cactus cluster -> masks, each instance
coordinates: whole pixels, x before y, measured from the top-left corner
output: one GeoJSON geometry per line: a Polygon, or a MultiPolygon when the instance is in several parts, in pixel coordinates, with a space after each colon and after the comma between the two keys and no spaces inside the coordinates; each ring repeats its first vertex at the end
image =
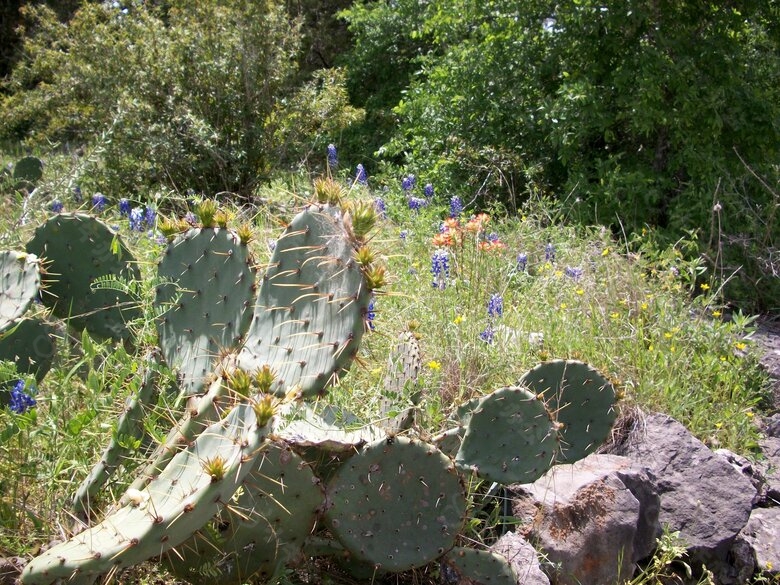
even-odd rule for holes
{"type": "MultiPolygon", "coordinates": [[[[366,243],[375,218],[372,205],[341,203],[343,193],[332,180],[316,184],[317,201],[304,207],[285,229],[266,268],[258,271],[243,238],[227,228],[210,205],[200,227],[173,235],[158,267],[157,297],[159,350],[148,356],[146,369],[118,424],[116,435],[142,436],[142,411],[157,400],[157,357],[179,374],[178,392],[187,402],[180,419],[152,453],[118,503],[89,528],[29,562],[20,579],[26,584],[87,583],[147,559],[160,559],[176,576],[194,584],[240,584],[255,578],[269,580],[302,557],[329,555],[363,574],[405,571],[439,560],[446,571],[468,580],[507,582],[512,570],[501,557],[457,546],[468,520],[469,500],[465,484],[471,475],[501,483],[534,480],[554,464],[584,456],[605,438],[614,419],[615,390],[602,376],[581,362],[561,361],[545,363],[525,374],[516,386],[501,389],[463,404],[448,430],[429,441],[395,433],[414,423],[408,412],[389,432],[377,424],[347,430],[348,418],[320,400],[350,367],[365,332],[370,295],[385,283],[384,269],[366,243]]],[[[128,318],[124,298],[88,311],[73,299],[65,310],[62,299],[106,269],[120,275],[138,276],[120,241],[109,254],[87,254],[68,263],[56,248],[53,226],[36,235],[36,249],[58,269],[53,309],[84,318],[83,326],[100,335],[128,318]],[[97,326],[82,313],[104,312],[97,326]]],[[[410,333],[401,339],[386,390],[391,400],[420,400],[414,383],[421,364],[419,341],[410,333]]],[[[126,454],[116,438],[73,497],[72,511],[88,520],[89,503],[126,454]]],[[[88,225],[84,216],[70,216],[55,223],[60,234],[74,225],[88,225]]],[[[97,241],[99,229],[84,231],[97,241]]]]}

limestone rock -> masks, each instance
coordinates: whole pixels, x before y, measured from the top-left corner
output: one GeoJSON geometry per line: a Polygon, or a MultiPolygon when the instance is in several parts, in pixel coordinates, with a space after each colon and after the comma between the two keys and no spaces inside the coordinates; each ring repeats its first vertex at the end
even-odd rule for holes
{"type": "Polygon", "coordinates": [[[752,548],[754,552],[757,570],[767,574],[777,574],[780,569],[780,507],[772,508],[756,508],[751,514],[747,525],[743,528],[741,536],[752,548]]]}
{"type": "Polygon", "coordinates": [[[535,548],[520,535],[514,532],[510,532],[505,534],[492,546],[490,550],[504,556],[509,562],[518,578],[518,585],[549,585],[550,581],[540,567],[539,559],[535,548]]]}

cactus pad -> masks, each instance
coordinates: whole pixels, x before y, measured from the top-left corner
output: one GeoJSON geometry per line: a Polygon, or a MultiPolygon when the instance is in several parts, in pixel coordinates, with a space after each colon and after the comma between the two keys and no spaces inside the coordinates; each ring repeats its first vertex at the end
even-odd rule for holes
{"type": "Polygon", "coordinates": [[[559,445],[556,463],[570,463],[582,458],[596,450],[609,436],[617,415],[615,406],[616,394],[613,385],[597,371],[585,363],[571,360],[555,360],[538,365],[522,376],[519,382],[543,399],[554,421],[558,423],[559,445]]]}
{"type": "Polygon", "coordinates": [[[380,404],[380,411],[385,417],[379,424],[387,433],[394,434],[409,429],[414,424],[415,412],[415,407],[421,399],[421,391],[417,386],[417,382],[422,366],[421,352],[418,340],[411,331],[405,331],[400,335],[400,340],[389,358],[388,375],[385,381],[380,404]]]}
{"type": "Polygon", "coordinates": [[[466,509],[465,489],[451,460],[431,445],[402,437],[373,442],[344,463],[327,485],[327,499],[332,506],[326,513],[326,526],[357,560],[371,564],[379,570],[400,571],[422,566],[439,557],[452,547],[463,525],[466,509]]]}
{"type": "Polygon", "coordinates": [[[42,302],[51,307],[55,315],[65,319],[76,329],[86,328],[90,333],[103,338],[126,339],[131,335],[125,325],[127,321],[141,316],[141,309],[126,292],[107,288],[93,289],[92,284],[98,278],[112,276],[122,280],[140,280],[140,273],[133,257],[116,233],[96,218],[82,214],[58,214],[36,229],[34,236],[26,245],[27,252],[32,253],[43,259],[45,269],[42,302]]]}
{"type": "Polygon", "coordinates": [[[442,560],[442,567],[443,583],[467,583],[471,585],[515,585],[519,582],[515,573],[507,559],[501,555],[485,550],[481,550],[459,547],[455,547],[442,560]]]}
{"type": "Polygon", "coordinates": [[[108,516],[100,523],[48,550],[30,562],[24,569],[21,581],[26,585],[48,585],[60,579],[67,580],[75,576],[84,578],[123,568],[161,554],[184,541],[225,506],[254,466],[254,458],[266,437],[266,428],[258,428],[252,406],[240,403],[229,412],[225,419],[205,429],[198,439],[177,454],[160,475],[148,484],[145,490],[132,494],[129,503],[108,516]],[[218,456],[221,460],[223,473],[218,479],[207,471],[210,462],[214,462],[218,456]]]}
{"type": "Polygon", "coordinates": [[[43,176],[43,163],[39,158],[32,156],[28,156],[19,160],[15,165],[13,171],[13,178],[24,183],[34,184],[43,176]]]}
{"type": "Polygon", "coordinates": [[[460,467],[473,470],[482,478],[501,483],[523,483],[535,481],[545,473],[553,463],[557,445],[554,426],[542,401],[523,388],[508,387],[497,390],[481,399],[471,414],[465,435],[455,460],[460,467]]]}
{"type": "Polygon", "coordinates": [[[310,468],[284,443],[270,443],[256,459],[255,467],[246,478],[229,505],[206,526],[177,548],[176,552],[168,555],[168,562],[174,574],[196,585],[239,585],[254,577],[269,581],[279,565],[288,562],[299,553],[301,547],[314,527],[318,511],[324,502],[324,493],[310,468]]]}
{"type": "Polygon", "coordinates": [[[278,240],[268,269],[265,273],[246,342],[238,358],[239,367],[248,371],[255,371],[270,363],[278,375],[272,390],[283,395],[294,388],[302,398],[322,395],[350,365],[356,354],[364,329],[364,321],[370,297],[361,266],[354,259],[356,243],[339,209],[328,205],[311,205],[297,215],[278,240]]]}
{"type": "Polygon", "coordinates": [[[55,340],[54,329],[48,324],[38,319],[23,319],[13,323],[4,331],[0,335],[0,360],[15,362],[18,373],[33,374],[37,382],[41,381],[53,364],[55,352],[55,340]]]}
{"type": "Polygon", "coordinates": [[[0,331],[4,330],[15,320],[22,316],[37,296],[40,288],[40,274],[38,258],[34,255],[13,251],[2,251],[0,255],[0,331]]]}
{"type": "Polygon", "coordinates": [[[157,324],[161,348],[167,364],[178,371],[182,390],[188,395],[200,393],[222,352],[238,346],[248,326],[252,315],[251,310],[255,287],[255,273],[247,246],[241,244],[238,237],[229,230],[217,228],[200,228],[190,230],[177,238],[168,246],[158,268],[158,275],[163,283],[157,286],[155,304],[159,307],[168,309],[159,317],[157,324]]]}

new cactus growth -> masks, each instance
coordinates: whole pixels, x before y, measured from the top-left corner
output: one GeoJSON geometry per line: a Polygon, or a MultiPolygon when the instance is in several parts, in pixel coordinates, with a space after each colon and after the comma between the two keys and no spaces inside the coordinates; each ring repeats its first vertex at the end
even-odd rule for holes
{"type": "Polygon", "coordinates": [[[284,443],[269,443],[256,460],[254,467],[228,505],[206,525],[165,558],[174,574],[196,585],[240,585],[251,578],[269,580],[276,571],[277,567],[293,560],[314,527],[318,512],[324,501],[323,490],[308,465],[284,443]]]}
{"type": "Polygon", "coordinates": [[[267,427],[258,427],[252,407],[245,403],[233,407],[224,419],[205,428],[193,443],[177,453],[168,466],[142,490],[135,490],[126,494],[128,503],[109,515],[101,522],[67,541],[52,548],[31,561],[24,570],[21,580],[24,585],[49,584],[59,579],[80,583],[89,583],[102,573],[113,572],[166,552],[184,541],[230,503],[232,497],[254,466],[254,462],[267,435],[267,427]],[[224,476],[217,481],[204,469],[203,462],[217,456],[224,460],[224,476]]]}
{"type": "Polygon", "coordinates": [[[346,461],[329,482],[326,489],[328,501],[332,507],[326,512],[325,524],[356,560],[367,563],[383,571],[402,571],[422,566],[439,557],[452,548],[465,520],[466,506],[465,488],[451,460],[430,444],[402,437],[374,442],[346,461]]]}
{"type": "Polygon", "coordinates": [[[571,360],[555,360],[540,364],[523,375],[519,382],[542,399],[556,424],[559,444],[556,456],[556,463],[570,463],[585,457],[592,452],[607,439],[617,416],[615,405],[616,393],[613,385],[596,370],[583,362],[571,360]]]}
{"type": "Polygon", "coordinates": [[[278,240],[269,267],[264,276],[246,341],[238,357],[238,367],[253,372],[267,364],[272,364],[277,375],[272,390],[283,396],[289,389],[296,388],[299,396],[305,398],[321,395],[348,369],[357,351],[364,329],[364,319],[370,299],[370,292],[364,276],[365,269],[354,258],[359,242],[351,237],[339,208],[328,205],[311,205],[298,214],[278,240]]]}
{"type": "Polygon", "coordinates": [[[11,323],[22,316],[39,294],[40,286],[40,264],[36,255],[13,251],[2,251],[0,255],[0,332],[6,330],[11,323]]]}
{"type": "Polygon", "coordinates": [[[158,276],[163,283],[157,286],[155,303],[159,308],[168,308],[158,319],[157,325],[162,353],[168,365],[178,371],[182,391],[187,395],[198,394],[208,382],[221,353],[238,346],[249,325],[255,288],[255,271],[248,249],[233,232],[220,228],[198,228],[184,233],[169,244],[158,267],[158,276]]]}
{"type": "Polygon", "coordinates": [[[26,249],[44,260],[45,274],[42,302],[51,308],[55,315],[67,320],[76,330],[85,328],[91,333],[101,338],[127,339],[131,335],[126,326],[127,322],[140,316],[141,312],[136,302],[124,291],[107,288],[94,289],[92,285],[97,279],[104,277],[115,277],[121,280],[140,280],[140,273],[133,257],[116,233],[96,218],[82,214],[58,214],[36,229],[34,236],[27,244],[26,249]]]}

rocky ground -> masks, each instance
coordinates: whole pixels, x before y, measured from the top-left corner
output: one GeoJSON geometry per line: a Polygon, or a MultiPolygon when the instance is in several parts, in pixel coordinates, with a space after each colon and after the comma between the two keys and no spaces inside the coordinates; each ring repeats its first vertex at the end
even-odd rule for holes
{"type": "Polygon", "coordinates": [[[774,405],[776,409],[780,410],[780,316],[772,319],[765,319],[760,322],[757,332],[754,334],[754,338],[761,348],[763,355],[761,359],[761,363],[767,370],[773,381],[773,389],[774,405]]]}

